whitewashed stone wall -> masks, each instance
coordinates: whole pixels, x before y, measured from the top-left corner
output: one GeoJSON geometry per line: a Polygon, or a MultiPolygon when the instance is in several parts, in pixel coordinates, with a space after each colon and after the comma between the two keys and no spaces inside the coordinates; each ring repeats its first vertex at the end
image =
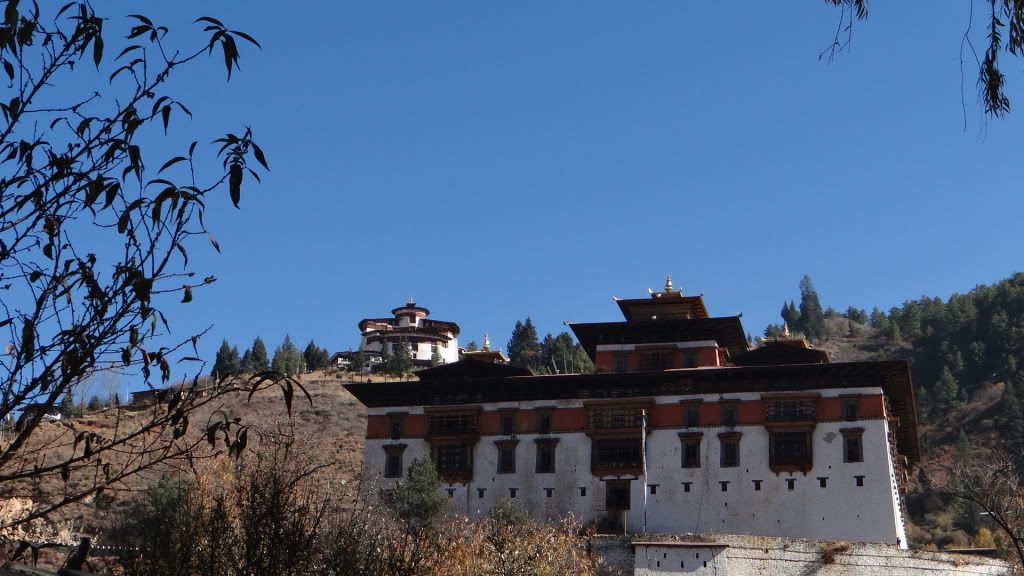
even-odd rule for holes
{"type": "MultiPolygon", "coordinates": [[[[716,427],[652,430],[647,439],[647,476],[597,477],[591,474],[591,439],[581,432],[548,435],[544,438],[558,438],[555,473],[536,473],[536,434],[518,434],[515,474],[498,474],[496,440],[508,440],[510,436],[484,436],[478,440],[473,452],[473,481],[444,485],[442,489],[451,498],[452,511],[474,518],[483,517],[497,503],[512,496],[538,518],[559,518],[570,514],[583,523],[605,516],[606,479],[630,479],[631,503],[626,525],[630,533],[729,533],[882,543],[907,546],[898,493],[888,442],[888,425],[884,419],[819,423],[813,433],[813,469],[807,473],[777,474],[768,469],[769,435],[763,426],[716,427]],[[703,431],[701,468],[683,468],[679,431],[703,431]],[[733,430],[742,432],[739,467],[721,468],[719,433],[733,430]],[[864,463],[844,463],[841,428],[862,427],[864,463]],[[863,486],[856,486],[856,476],[863,476],[863,486]],[[754,480],[760,480],[760,490],[755,489],[754,480]],[[794,480],[792,491],[786,480],[794,480]],[[691,484],[686,493],[683,482],[691,484]],[[652,495],[650,485],[658,486],[652,495]],[[724,491],[721,482],[728,482],[724,491]]],[[[384,445],[398,443],[407,445],[402,461],[405,467],[415,458],[429,457],[429,446],[424,439],[408,438],[397,440],[367,439],[364,462],[368,482],[393,482],[380,479],[385,463],[384,445]]],[[[568,408],[584,406],[580,400],[485,404],[483,409],[551,407],[568,408]]],[[[657,397],[657,403],[677,404],[682,399],[699,398],[706,402],[760,399],[756,393],[728,395],[674,396],[657,397]]],[[[854,393],[879,394],[880,389],[819,390],[823,396],[854,393]]],[[[370,414],[384,414],[396,408],[370,409],[370,414]]],[[[408,413],[422,413],[422,408],[408,408],[408,413]]]]}

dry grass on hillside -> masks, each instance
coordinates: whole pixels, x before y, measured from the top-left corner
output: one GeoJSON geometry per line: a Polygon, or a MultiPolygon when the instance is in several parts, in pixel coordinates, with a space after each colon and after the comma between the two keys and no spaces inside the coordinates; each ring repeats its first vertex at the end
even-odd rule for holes
{"type": "MultiPolygon", "coordinates": [[[[312,402],[297,390],[290,418],[279,388],[272,388],[259,392],[249,399],[247,392],[230,392],[191,414],[187,441],[202,438],[208,421],[220,411],[230,419],[237,417],[250,426],[248,446],[242,458],[251,457],[260,450],[260,438],[286,429],[295,436],[298,446],[314,459],[331,463],[328,481],[349,483],[357,479],[362,466],[362,449],[366,423],[365,409],[342,386],[345,380],[337,375],[319,373],[305,375],[299,379],[310,395],[312,402]]],[[[192,462],[180,460],[128,478],[97,497],[65,507],[47,519],[10,535],[42,540],[72,541],[83,535],[97,535],[119,519],[125,503],[156,482],[163,473],[189,480],[224,466],[228,459],[221,445],[214,451],[204,442],[192,462]]],[[[42,423],[32,438],[39,461],[53,461],[65,455],[70,448],[62,445],[82,431],[107,435],[115,429],[129,430],[146,420],[147,411],[165,409],[160,406],[141,407],[125,406],[118,408],[109,408],[68,420],[42,423]]],[[[0,496],[12,512],[27,505],[56,501],[64,492],[66,487],[59,477],[0,485],[0,496]]],[[[67,480],[69,486],[85,483],[90,479],[73,476],[67,480]]],[[[0,515],[5,512],[0,502],[0,515]]]]}

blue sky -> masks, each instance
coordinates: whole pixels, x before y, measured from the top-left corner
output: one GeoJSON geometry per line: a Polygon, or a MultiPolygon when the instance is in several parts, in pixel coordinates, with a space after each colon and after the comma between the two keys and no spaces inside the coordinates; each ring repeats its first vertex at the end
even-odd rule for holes
{"type": "MultiPolygon", "coordinates": [[[[357,346],[359,318],[383,315],[412,296],[442,319],[460,323],[464,342],[489,334],[503,346],[515,321],[531,315],[542,333],[562,329],[562,321],[605,321],[619,318],[611,296],[635,297],[661,285],[667,272],[686,293],[703,293],[713,315],[742,314],[748,331],[757,335],[797,293],[800,276],[810,273],[825,305],[887,308],[924,294],[942,296],[1001,279],[1020,269],[1018,222],[1024,203],[1018,174],[1022,116],[986,122],[978,113],[974,66],[966,65],[967,128],[961,110],[960,39],[968,19],[968,4],[915,1],[873,4],[870,20],[855,25],[852,50],[829,63],[817,57],[831,42],[840,12],[822,2],[405,2],[280,4],[254,1],[245,3],[172,3],[148,12],[187,43],[191,18],[209,14],[259,38],[263,51],[243,47],[240,73],[227,85],[219,59],[204,62],[176,85],[196,118],[172,127],[171,140],[206,140],[248,123],[267,153],[272,169],[261,185],[247,185],[240,212],[220,197],[207,216],[224,254],[198,243],[192,251],[197,271],[219,278],[190,304],[170,308],[176,335],[214,324],[199,351],[210,360],[222,337],[243,348],[259,333],[272,348],[287,332],[302,346],[311,338],[334,351],[357,346]]],[[[1019,61],[1005,60],[1012,93],[1024,107],[1019,61]]]]}

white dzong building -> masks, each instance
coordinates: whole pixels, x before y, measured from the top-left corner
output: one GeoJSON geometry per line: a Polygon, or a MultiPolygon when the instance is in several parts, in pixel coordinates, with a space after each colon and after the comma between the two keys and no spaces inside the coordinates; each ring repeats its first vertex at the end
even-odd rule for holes
{"type": "Polygon", "coordinates": [[[393,309],[391,318],[371,318],[361,320],[358,325],[361,334],[359,350],[363,358],[381,358],[394,354],[397,346],[409,345],[414,364],[418,367],[430,366],[435,352],[440,355],[442,363],[453,363],[459,360],[458,338],[460,329],[457,323],[430,319],[430,310],[418,305],[412,298],[403,306],[393,309]]]}

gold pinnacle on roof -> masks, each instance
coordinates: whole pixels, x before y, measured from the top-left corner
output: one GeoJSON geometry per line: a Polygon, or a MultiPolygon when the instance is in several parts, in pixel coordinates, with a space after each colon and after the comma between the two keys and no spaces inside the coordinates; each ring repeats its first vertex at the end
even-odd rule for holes
{"type": "Polygon", "coordinates": [[[483,341],[483,351],[490,351],[490,347],[491,343],[490,342],[489,335],[485,332],[484,338],[483,341]]]}
{"type": "Polygon", "coordinates": [[[788,326],[788,322],[784,322],[783,330],[781,335],[785,338],[789,338],[790,336],[790,332],[788,326]]]}
{"type": "Polygon", "coordinates": [[[665,293],[669,293],[673,292],[673,286],[671,276],[670,274],[667,274],[666,278],[665,287],[665,293]]]}

